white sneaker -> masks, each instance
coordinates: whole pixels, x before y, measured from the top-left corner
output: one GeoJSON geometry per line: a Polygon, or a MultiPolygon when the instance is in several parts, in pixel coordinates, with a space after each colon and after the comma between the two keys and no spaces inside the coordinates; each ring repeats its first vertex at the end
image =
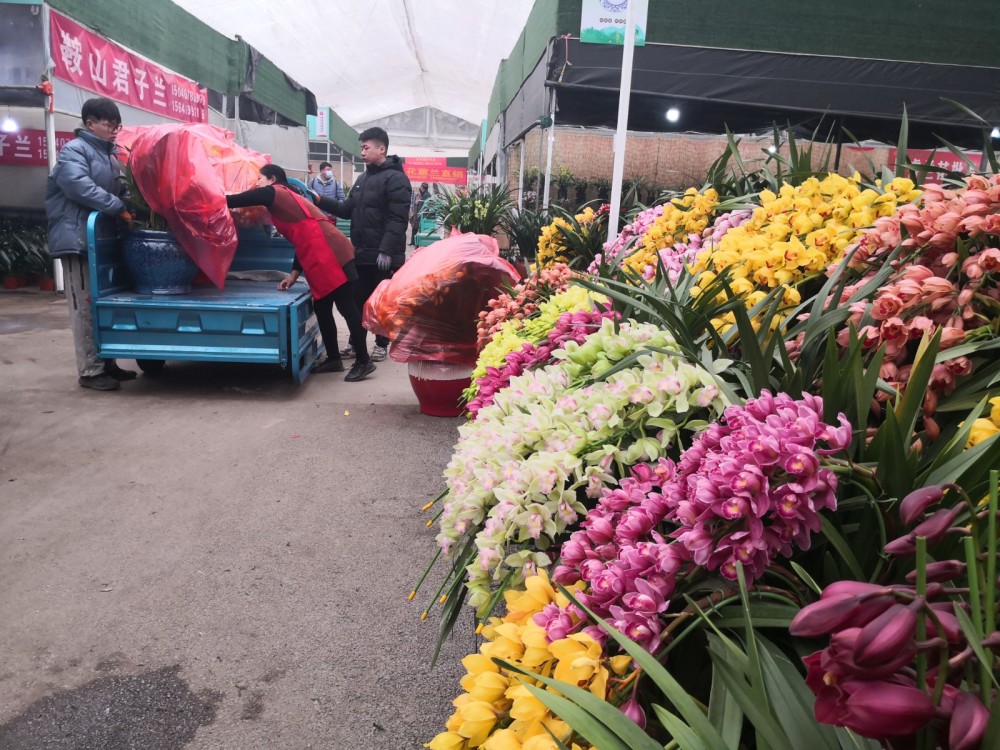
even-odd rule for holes
{"type": "Polygon", "coordinates": [[[376,362],[380,362],[385,360],[387,356],[387,347],[375,345],[371,353],[371,359],[376,362]]]}

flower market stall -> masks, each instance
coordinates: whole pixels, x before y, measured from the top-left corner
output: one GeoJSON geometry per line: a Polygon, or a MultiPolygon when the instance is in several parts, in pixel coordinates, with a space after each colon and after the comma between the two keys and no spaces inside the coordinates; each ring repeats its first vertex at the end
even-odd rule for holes
{"type": "Polygon", "coordinates": [[[987,173],[923,188],[916,172],[842,176],[795,164],[783,172],[715,171],[706,184],[632,210],[616,240],[602,247],[588,233],[602,214],[599,207],[556,218],[540,233],[538,263],[530,275],[479,313],[478,362],[466,397],[468,414],[438,498],[424,506],[437,530],[437,554],[412,596],[440,614],[443,639],[471,609],[482,642],[467,658],[453,716],[426,746],[434,750],[536,750],[566,748],[988,748],[1000,744],[997,526],[1000,450],[1000,177],[987,173]]]}

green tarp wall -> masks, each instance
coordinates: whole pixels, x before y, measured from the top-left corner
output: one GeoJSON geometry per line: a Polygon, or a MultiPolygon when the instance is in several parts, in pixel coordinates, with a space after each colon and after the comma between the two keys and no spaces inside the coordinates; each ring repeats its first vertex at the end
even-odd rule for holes
{"type": "Polygon", "coordinates": [[[352,127],[331,109],[331,115],[329,125],[329,140],[347,153],[353,156],[360,156],[360,151],[359,132],[352,127]]]}
{"type": "MultiPolygon", "coordinates": [[[[239,93],[244,77],[250,48],[243,42],[229,39],[167,0],[48,0],[52,7],[158,63],[217,91],[228,94],[239,93]]],[[[249,94],[252,99],[303,125],[306,121],[306,93],[291,86],[281,71],[269,60],[262,57],[256,73],[255,90],[249,94]]]]}
{"type": "MultiPolygon", "coordinates": [[[[724,48],[994,67],[1000,68],[1000,2],[996,0],[970,0],[947,4],[921,0],[842,0],[833,4],[800,0],[704,0],[696,6],[661,0],[649,0],[647,43],[655,43],[724,48]]],[[[521,86],[543,56],[549,39],[566,34],[579,38],[582,0],[536,0],[524,29],[509,56],[500,63],[490,100],[487,118],[489,128],[512,101],[521,86]]],[[[478,139],[469,152],[470,164],[475,164],[480,150],[478,139]]]]}

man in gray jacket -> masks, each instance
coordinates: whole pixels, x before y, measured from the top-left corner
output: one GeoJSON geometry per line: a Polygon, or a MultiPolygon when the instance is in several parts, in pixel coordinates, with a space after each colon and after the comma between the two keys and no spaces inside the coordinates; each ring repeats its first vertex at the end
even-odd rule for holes
{"type": "Polygon", "coordinates": [[[117,133],[121,128],[121,117],[117,105],[108,98],[95,98],[84,102],[81,115],[84,127],[75,131],[76,138],[60,149],[56,165],[48,177],[45,204],[48,223],[48,245],[51,256],[61,259],[75,345],[79,382],[82,387],[103,391],[119,390],[121,381],[135,379],[135,371],[121,369],[113,359],[103,360],[97,357],[92,328],[86,239],[87,221],[90,212],[96,211],[128,221],[132,219],[121,196],[124,192],[120,165],[115,155],[117,133]]]}

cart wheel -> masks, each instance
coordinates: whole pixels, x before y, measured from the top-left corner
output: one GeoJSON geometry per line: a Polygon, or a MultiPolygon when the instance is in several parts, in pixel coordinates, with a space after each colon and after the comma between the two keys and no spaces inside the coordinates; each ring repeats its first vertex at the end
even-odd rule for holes
{"type": "Polygon", "coordinates": [[[143,360],[136,360],[139,367],[145,375],[156,375],[162,372],[165,365],[165,360],[159,359],[145,359],[143,360]]]}

